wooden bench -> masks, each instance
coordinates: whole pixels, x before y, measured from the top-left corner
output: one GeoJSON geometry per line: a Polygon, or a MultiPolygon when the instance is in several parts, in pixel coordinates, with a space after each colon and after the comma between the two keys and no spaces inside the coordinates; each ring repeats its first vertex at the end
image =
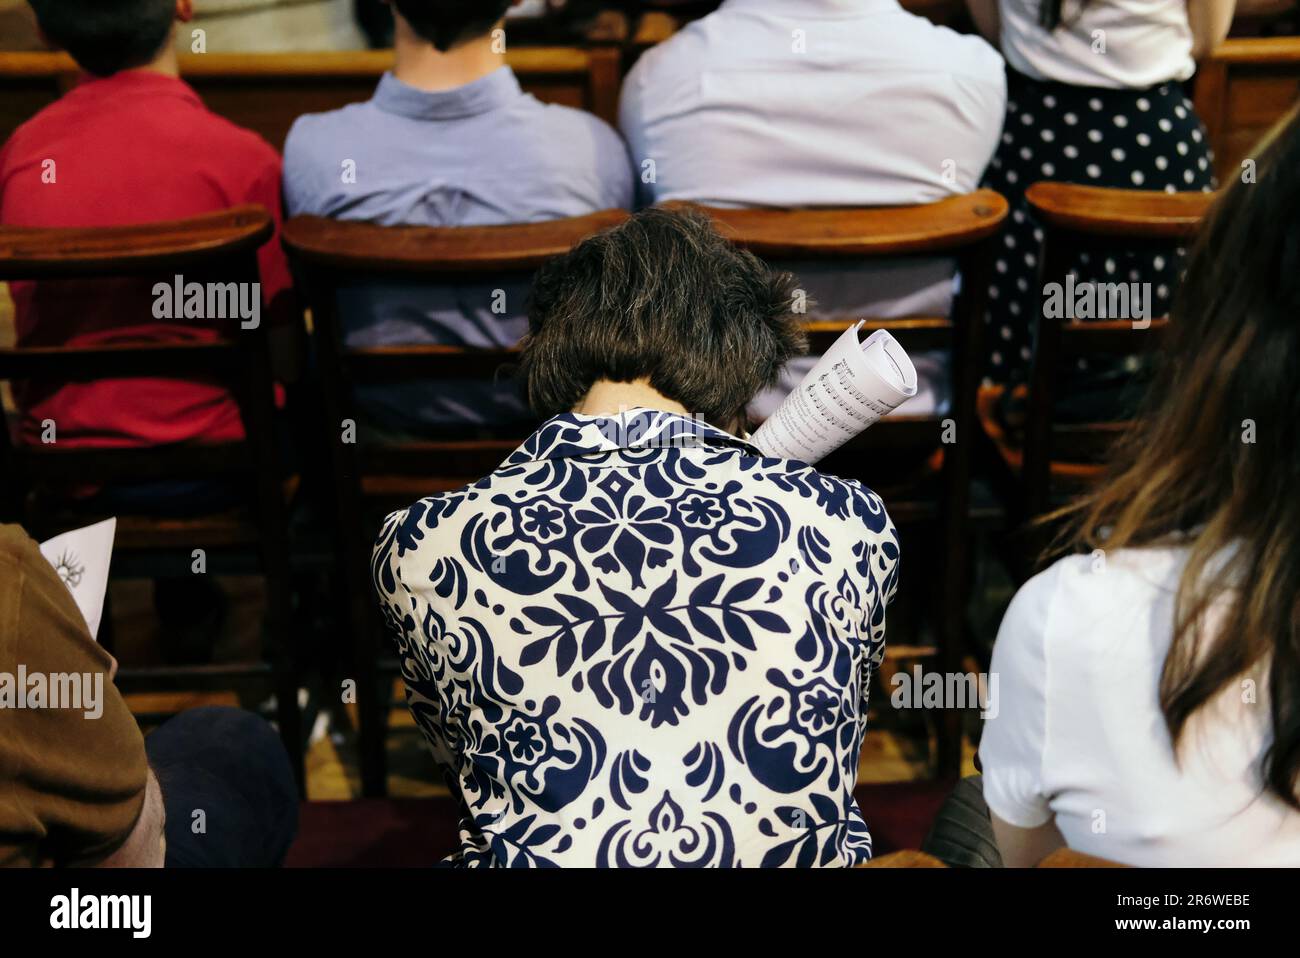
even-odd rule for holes
{"type": "MultiPolygon", "coordinates": [[[[295,119],[302,114],[326,111],[370,98],[381,75],[393,65],[392,50],[298,54],[194,54],[181,56],[181,75],[195,88],[209,108],[241,126],[254,130],[280,150],[295,119]]],[[[612,124],[616,122],[621,79],[621,50],[614,46],[585,47],[514,47],[507,55],[507,63],[515,70],[524,88],[541,100],[588,110],[612,124]]],[[[8,138],[13,130],[74,85],[79,71],[70,57],[62,53],[0,53],[0,142],[8,138]]]]}
{"type": "Polygon", "coordinates": [[[1215,152],[1215,172],[1221,181],[1241,176],[1241,164],[1262,136],[1295,105],[1300,94],[1300,37],[1229,39],[1217,47],[1210,56],[1199,64],[1195,82],[1194,104],[1208,131],[1209,141],[1215,152]]]}

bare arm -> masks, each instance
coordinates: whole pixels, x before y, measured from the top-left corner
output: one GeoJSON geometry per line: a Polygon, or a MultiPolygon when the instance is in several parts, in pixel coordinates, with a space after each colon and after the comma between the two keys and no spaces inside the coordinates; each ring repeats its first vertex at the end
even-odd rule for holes
{"type": "Polygon", "coordinates": [[[995,47],[999,47],[1000,37],[1000,18],[998,6],[998,0],[966,0],[966,6],[978,31],[982,37],[995,47]]]}
{"type": "Polygon", "coordinates": [[[1035,828],[1024,828],[1011,825],[991,812],[990,816],[996,841],[1002,856],[1004,866],[1018,868],[1033,867],[1053,851],[1066,846],[1066,842],[1052,820],[1035,828]]]}
{"type": "Polygon", "coordinates": [[[1193,37],[1193,57],[1199,60],[1207,55],[1225,39],[1231,26],[1235,7],[1235,0],[1188,0],[1188,9],[1189,23],[1193,37]]]}

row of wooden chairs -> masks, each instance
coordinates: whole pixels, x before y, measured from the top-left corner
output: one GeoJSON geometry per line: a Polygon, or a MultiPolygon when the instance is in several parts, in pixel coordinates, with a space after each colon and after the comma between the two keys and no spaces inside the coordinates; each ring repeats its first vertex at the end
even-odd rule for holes
{"type": "MultiPolygon", "coordinates": [[[[295,118],[305,113],[330,110],[369,98],[381,73],[393,65],[392,51],[267,54],[197,53],[181,57],[181,72],[214,111],[259,134],[280,149],[295,118]]],[[[1252,144],[1295,104],[1300,88],[1300,37],[1228,39],[1200,63],[1194,83],[1194,100],[1216,154],[1216,171],[1221,179],[1236,175],[1252,144]]],[[[506,56],[525,88],[543,100],[586,109],[613,124],[617,121],[618,101],[623,73],[640,51],[672,34],[672,23],[649,15],[633,33],[610,31],[607,42],[594,42],[581,46],[511,47],[506,56]]],[[[72,60],[62,53],[0,53],[0,140],[74,84],[78,70],[72,60]]]]}
{"type": "MultiPolygon", "coordinates": [[[[384,227],[307,217],[289,220],[282,235],[311,312],[320,363],[322,425],[328,428],[337,530],[335,549],[347,604],[339,616],[347,627],[358,690],[363,781],[366,794],[382,794],[386,783],[384,742],[391,687],[366,561],[378,518],[388,509],[479,478],[497,466],[523,435],[378,444],[340,442],[339,426],[356,418],[352,387],[372,381],[489,379],[516,357],[512,350],[468,350],[447,346],[349,348],[343,340],[336,293],[343,284],[377,281],[482,283],[496,276],[530,271],[597,230],[623,221],[627,213],[611,211],[569,220],[517,226],[461,228],[384,227]]],[[[943,417],[889,416],[837,454],[834,470],[872,482],[873,465],[900,451],[942,452],[935,482],[881,490],[898,525],[929,530],[936,569],[914,568],[906,587],[927,591],[920,606],[937,611],[935,647],[908,652],[935,656],[942,672],[962,671],[972,531],[976,525],[1032,515],[1049,496],[1040,483],[1050,480],[1052,365],[1076,336],[1091,346],[1101,341],[1089,331],[1038,321],[1032,405],[1041,405],[1046,418],[1034,420],[1009,504],[972,503],[972,476],[980,431],[977,403],[990,260],[1008,206],[999,194],[982,191],[919,207],[839,210],[708,210],[731,240],[767,259],[859,261],[935,255],[956,259],[963,277],[951,315],[867,322],[890,331],[910,350],[951,349],[954,374],[952,407],[943,417]],[[944,443],[945,419],[954,422],[958,441],[944,443]]],[[[257,489],[253,515],[191,523],[124,524],[119,548],[126,553],[157,553],[188,568],[190,551],[212,541],[214,549],[251,553],[268,579],[271,664],[286,746],[301,756],[301,730],[293,691],[301,655],[287,608],[293,552],[285,527],[270,403],[272,386],[265,334],[254,330],[225,344],[0,350],[0,380],[121,377],[133,375],[202,376],[228,383],[242,404],[249,438],[237,446],[103,451],[0,445],[0,473],[8,512],[40,528],[63,520],[32,509],[31,488],[52,479],[103,482],[244,472],[257,489]]],[[[255,248],[271,234],[268,216],[254,207],[172,224],[95,230],[0,229],[0,279],[43,279],[114,275],[253,276],[255,248]]],[[[1044,270],[1060,268],[1065,242],[1185,237],[1208,201],[1204,195],[1169,195],[1040,184],[1029,191],[1046,231],[1044,270]]],[[[937,771],[955,777],[961,760],[961,712],[949,709],[938,716],[937,771]]],[[[857,316],[821,320],[810,329],[814,352],[822,350],[857,316]]],[[[1103,331],[1127,344],[1137,332],[1130,327],[1103,331]]],[[[124,668],[124,684],[160,676],[138,676],[124,668]]],[[[212,682],[201,670],[182,679],[212,682]]],[[[1112,438],[1116,427],[1101,423],[1096,428],[1112,438]]]]}

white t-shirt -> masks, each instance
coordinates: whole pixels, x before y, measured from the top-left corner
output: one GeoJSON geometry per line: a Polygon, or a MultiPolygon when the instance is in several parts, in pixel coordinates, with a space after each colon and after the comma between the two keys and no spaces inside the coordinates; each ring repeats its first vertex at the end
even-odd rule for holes
{"type": "Polygon", "coordinates": [[[1188,18],[1187,0],[1090,0],[1080,11],[1077,0],[1063,0],[1060,27],[1049,33],[1037,24],[1042,0],[1000,0],[1001,50],[1009,66],[1033,78],[1083,86],[1142,89],[1172,80],[1186,80],[1194,74],[1193,40],[1188,18]]]}
{"type": "Polygon", "coordinates": [[[1119,550],[1098,562],[1088,555],[1065,558],[1028,582],[1016,596],[1003,621],[994,650],[990,680],[991,700],[980,749],[986,801],[994,815],[1015,826],[1034,828],[1054,819],[1070,848],[1117,862],[1140,866],[1300,866],[1300,815],[1262,789],[1258,761],[1271,737],[1266,669],[1252,675],[1253,686],[1234,683],[1189,721],[1177,763],[1158,700],[1159,677],[1172,639],[1174,602],[1186,549],[1119,550]]]}

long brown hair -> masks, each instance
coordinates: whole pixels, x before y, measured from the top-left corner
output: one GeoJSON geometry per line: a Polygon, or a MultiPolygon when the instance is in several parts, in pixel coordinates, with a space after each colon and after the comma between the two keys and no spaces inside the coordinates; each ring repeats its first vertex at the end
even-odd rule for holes
{"type": "Polygon", "coordinates": [[[1273,737],[1259,762],[1266,789],[1300,811],[1300,769],[1300,122],[1295,111],[1258,148],[1252,177],[1249,163],[1215,204],[1190,255],[1185,278],[1175,298],[1160,369],[1135,427],[1114,452],[1106,479],[1091,494],[1054,516],[1069,520],[1057,547],[1087,551],[1183,545],[1190,551],[1176,597],[1174,638],[1162,672],[1158,698],[1175,748],[1193,713],[1247,674],[1265,668],[1273,737]]]}

